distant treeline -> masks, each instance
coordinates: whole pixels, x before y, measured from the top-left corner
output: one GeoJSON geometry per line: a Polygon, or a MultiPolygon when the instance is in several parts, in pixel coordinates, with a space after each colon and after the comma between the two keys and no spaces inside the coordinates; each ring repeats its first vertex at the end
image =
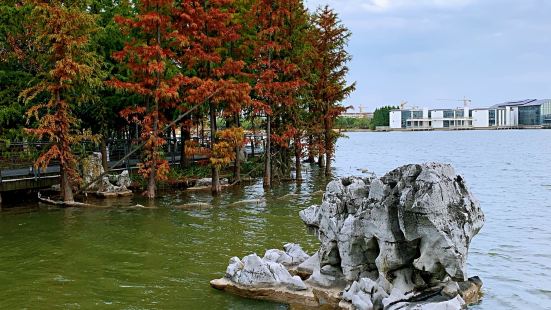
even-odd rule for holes
{"type": "Polygon", "coordinates": [[[355,118],[339,116],[335,122],[335,128],[340,129],[366,129],[375,130],[379,126],[389,126],[389,111],[399,108],[395,106],[385,106],[376,109],[373,114],[373,118],[362,117],[360,118],[355,118]]]}

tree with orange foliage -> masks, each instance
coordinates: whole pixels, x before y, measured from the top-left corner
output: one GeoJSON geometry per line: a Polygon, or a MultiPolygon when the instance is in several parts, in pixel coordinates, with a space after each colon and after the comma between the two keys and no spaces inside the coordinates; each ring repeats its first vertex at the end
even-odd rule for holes
{"type": "Polygon", "coordinates": [[[233,21],[234,12],[233,5],[233,0],[183,0],[175,13],[179,32],[188,40],[189,46],[179,52],[177,59],[182,69],[192,73],[187,82],[185,93],[186,102],[193,105],[204,103],[208,106],[210,126],[210,143],[213,163],[212,168],[212,194],[219,194],[221,190],[219,179],[221,165],[215,164],[219,162],[217,147],[217,128],[216,121],[219,110],[231,115],[240,113],[243,106],[250,103],[250,86],[240,80],[245,63],[232,57],[231,49],[239,38],[238,27],[233,21]]]}
{"type": "Polygon", "coordinates": [[[77,126],[79,121],[73,116],[72,109],[73,105],[77,104],[89,88],[101,85],[97,76],[99,66],[96,55],[91,51],[89,44],[90,35],[96,30],[95,19],[90,15],[72,6],[64,4],[63,1],[41,1],[36,3],[32,13],[34,17],[31,26],[35,35],[34,43],[44,51],[37,61],[40,65],[36,76],[39,81],[36,85],[25,90],[20,94],[29,105],[35,103],[27,112],[27,117],[37,119],[37,128],[28,128],[27,132],[40,139],[47,137],[51,144],[47,150],[39,156],[35,165],[45,167],[53,160],[58,160],[60,165],[61,185],[61,192],[64,202],[74,202],[73,186],[77,185],[79,178],[77,168],[77,159],[71,149],[71,145],[92,137],[85,132],[79,132],[77,126]],[[47,98],[46,102],[36,102],[40,98],[47,98]]]}
{"type": "Polygon", "coordinates": [[[334,120],[342,113],[346,110],[340,103],[352,93],[355,89],[355,82],[347,86],[346,76],[349,70],[345,63],[350,61],[351,57],[345,49],[348,43],[351,33],[340,21],[337,14],[327,6],[323,8],[318,9],[314,15],[314,28],[312,37],[314,50],[313,60],[314,64],[313,69],[316,74],[315,80],[313,84],[314,107],[323,122],[323,133],[320,139],[323,143],[323,150],[325,153],[325,175],[331,175],[331,162],[334,151],[334,145],[337,135],[333,130],[334,120]]]}
{"type": "Polygon", "coordinates": [[[237,127],[232,127],[217,132],[218,142],[213,145],[212,154],[210,158],[211,164],[219,169],[227,165],[236,160],[237,155],[235,151],[236,148],[242,147],[245,141],[244,136],[244,129],[237,127]]]}
{"type": "Polygon", "coordinates": [[[161,130],[166,121],[159,109],[174,107],[179,97],[179,89],[184,81],[170,59],[174,58],[173,48],[186,43],[186,39],[173,29],[171,13],[174,8],[173,0],[143,0],[138,3],[138,15],[132,18],[115,17],[116,22],[120,24],[125,30],[132,34],[132,38],[121,51],[114,53],[113,57],[118,61],[126,65],[131,72],[131,80],[112,79],[109,83],[113,87],[141,95],[144,100],[140,105],[133,106],[121,111],[121,115],[141,126],[141,138],[145,143],[143,160],[139,167],[139,172],[149,181],[145,195],[150,198],[154,198],[156,193],[156,180],[164,180],[170,167],[159,148],[167,142],[163,139],[161,130]]]}
{"type": "Polygon", "coordinates": [[[284,130],[280,130],[274,135],[273,128],[275,124],[277,129],[286,128],[282,124],[285,116],[282,112],[296,105],[296,96],[297,92],[304,82],[298,73],[299,69],[296,63],[293,63],[290,57],[293,47],[291,40],[293,29],[288,22],[292,18],[293,10],[297,8],[294,0],[256,0],[251,9],[248,20],[249,26],[256,30],[256,37],[251,42],[253,53],[253,62],[250,66],[252,73],[255,77],[254,82],[253,94],[254,98],[263,103],[263,109],[266,116],[266,136],[264,178],[263,183],[265,187],[271,187],[273,167],[272,163],[273,149],[272,141],[275,137],[277,142],[281,146],[284,130]]]}

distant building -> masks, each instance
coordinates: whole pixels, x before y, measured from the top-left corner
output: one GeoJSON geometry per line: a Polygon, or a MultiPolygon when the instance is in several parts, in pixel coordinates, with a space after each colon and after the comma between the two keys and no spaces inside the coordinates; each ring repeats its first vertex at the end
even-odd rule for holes
{"type": "Polygon", "coordinates": [[[365,107],[361,105],[359,107],[359,112],[348,112],[351,110],[355,110],[355,108],[353,107],[348,108],[347,112],[345,112],[340,115],[341,117],[352,118],[369,118],[369,119],[373,118],[373,112],[366,112],[364,111],[365,107]]]}
{"type": "Polygon", "coordinates": [[[470,108],[466,106],[462,108],[450,109],[423,109],[415,108],[394,110],[390,112],[390,127],[393,129],[436,129],[440,128],[459,129],[479,128],[532,127],[551,127],[551,99],[545,99],[541,100],[533,99],[508,102],[494,105],[488,108],[470,108]]]}
{"type": "Polygon", "coordinates": [[[341,117],[352,118],[369,118],[369,119],[373,118],[373,112],[345,112],[340,115],[341,117]]]}

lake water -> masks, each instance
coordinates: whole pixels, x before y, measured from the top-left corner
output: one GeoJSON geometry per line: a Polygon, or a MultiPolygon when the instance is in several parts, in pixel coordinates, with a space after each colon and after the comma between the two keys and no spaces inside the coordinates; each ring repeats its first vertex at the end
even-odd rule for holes
{"type": "MultiPolygon", "coordinates": [[[[260,183],[226,191],[222,197],[213,200],[208,193],[180,193],[165,195],[154,202],[158,209],[132,210],[117,207],[146,202],[138,197],[112,202],[113,207],[106,209],[54,209],[33,204],[3,210],[0,214],[0,309],[87,309],[91,308],[112,309],[285,309],[284,305],[243,299],[211,289],[208,283],[211,279],[221,277],[231,256],[243,256],[252,252],[262,255],[267,248],[281,248],[285,242],[298,242],[310,253],[318,247],[317,241],[309,235],[298,217],[298,211],[321,200],[320,191],[328,181],[316,169],[305,166],[305,182],[298,186],[291,183],[278,186],[265,193],[260,183]],[[187,211],[173,208],[186,202],[212,203],[214,209],[187,211]],[[239,205],[230,204],[246,199],[265,199],[262,203],[250,202],[239,205]]],[[[480,202],[486,217],[486,224],[471,245],[468,262],[469,275],[479,275],[484,283],[484,300],[474,309],[551,309],[551,130],[526,130],[522,131],[491,131],[352,133],[338,142],[334,168],[336,176],[359,175],[358,169],[366,168],[380,175],[402,164],[432,161],[451,163],[464,178],[480,202]]]]}

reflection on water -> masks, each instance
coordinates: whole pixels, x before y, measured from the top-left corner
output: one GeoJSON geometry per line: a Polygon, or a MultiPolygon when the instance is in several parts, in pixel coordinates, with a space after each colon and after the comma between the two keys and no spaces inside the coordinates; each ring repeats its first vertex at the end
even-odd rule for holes
{"type": "MultiPolygon", "coordinates": [[[[112,207],[105,209],[58,209],[40,205],[32,205],[25,208],[3,209],[0,213],[0,309],[32,308],[197,309],[285,309],[282,305],[242,299],[210,289],[208,280],[222,276],[230,256],[241,256],[254,252],[262,255],[267,248],[281,248],[286,241],[298,242],[310,253],[319,245],[313,236],[308,235],[298,216],[298,211],[321,200],[320,191],[328,181],[318,174],[316,168],[305,165],[305,181],[299,186],[289,182],[264,192],[261,182],[225,191],[223,196],[213,199],[208,192],[181,192],[163,195],[154,202],[156,209],[131,209],[123,208],[138,203],[146,206],[146,201],[138,197],[101,202],[112,207]],[[186,210],[174,208],[187,203],[205,203],[215,207],[186,210]]],[[[472,243],[468,264],[471,275],[480,275],[485,284],[485,298],[476,309],[543,309],[551,307],[551,227],[549,223],[551,207],[551,169],[548,158],[551,147],[551,131],[465,131],[459,132],[374,133],[350,133],[349,138],[339,140],[334,168],[336,175],[360,174],[359,169],[366,168],[380,175],[399,165],[413,162],[440,161],[453,164],[479,199],[487,219],[486,225],[472,243]]]]}

